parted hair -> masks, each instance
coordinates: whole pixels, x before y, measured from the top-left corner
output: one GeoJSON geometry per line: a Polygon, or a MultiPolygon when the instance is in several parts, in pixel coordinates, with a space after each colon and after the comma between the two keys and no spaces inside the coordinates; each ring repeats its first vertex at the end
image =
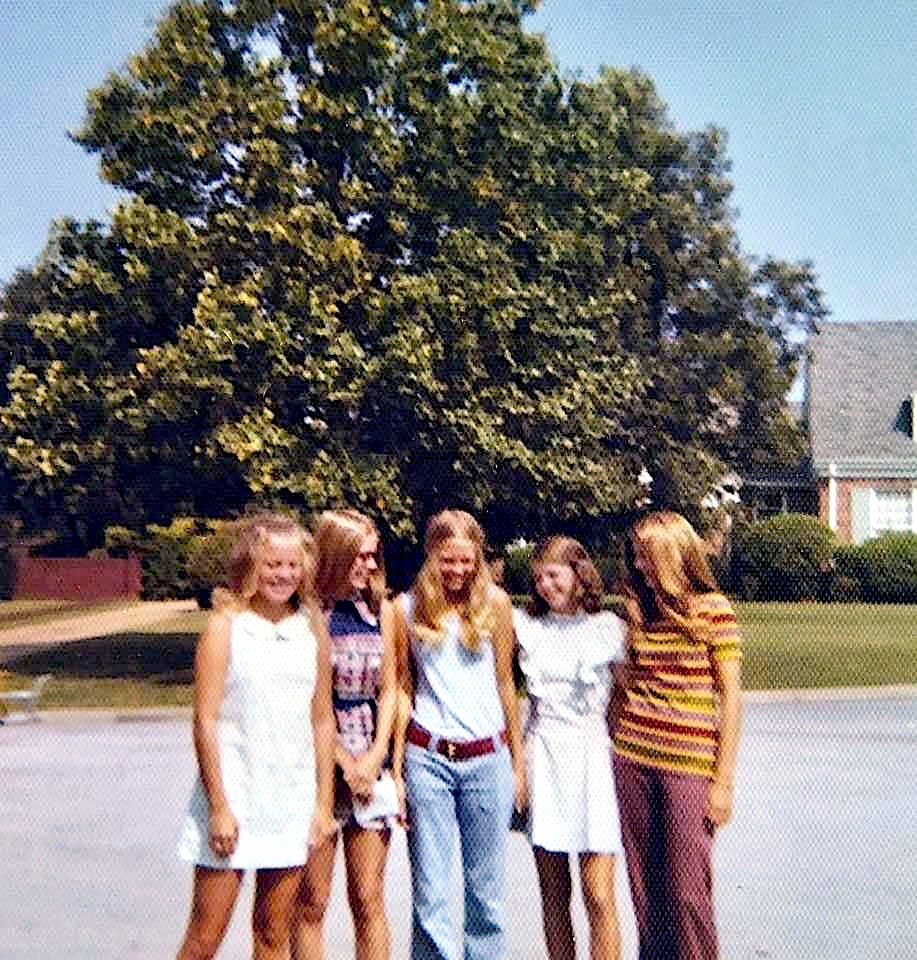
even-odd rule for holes
{"type": "Polygon", "coordinates": [[[600,575],[584,546],[578,540],[565,536],[551,536],[541,541],[536,547],[533,553],[530,568],[530,597],[527,609],[530,615],[537,617],[546,614],[550,608],[546,601],[541,597],[536,588],[535,573],[537,566],[545,564],[560,564],[569,566],[573,572],[576,579],[576,598],[580,606],[588,613],[594,613],[600,611],[603,591],[603,583],[600,575]]]}
{"type": "Polygon", "coordinates": [[[444,618],[448,609],[438,563],[439,553],[452,538],[466,539],[474,546],[476,567],[458,611],[461,621],[461,642],[469,651],[478,652],[483,638],[491,636],[495,621],[492,599],[493,583],[483,555],[485,537],[481,526],[473,516],[462,510],[444,510],[432,517],[427,525],[424,548],[425,559],[412,587],[414,598],[414,630],[419,640],[435,646],[441,643],[445,634],[444,618]]]}
{"type": "Polygon", "coordinates": [[[309,532],[295,519],[285,514],[264,512],[253,515],[238,522],[236,539],[230,551],[227,572],[228,587],[218,587],[213,594],[213,605],[216,610],[231,612],[246,608],[257,592],[258,580],[258,564],[266,546],[272,538],[291,539],[297,542],[301,551],[302,575],[294,596],[294,605],[307,608],[310,614],[317,612],[318,607],[314,584],[316,563],[314,541],[309,532]]]}
{"type": "Polygon", "coordinates": [[[656,511],[638,520],[631,527],[625,549],[625,574],[623,584],[625,615],[633,631],[642,632],[647,623],[660,618],[668,620],[682,627],[698,643],[704,639],[709,626],[693,614],[696,597],[719,590],[707,559],[708,551],[700,537],[686,518],[674,511],[656,511]],[[640,570],[637,565],[637,553],[645,570],[640,570]]]}
{"type": "Polygon", "coordinates": [[[322,512],[315,522],[314,533],[318,558],[315,580],[316,592],[323,607],[328,610],[336,601],[352,596],[353,590],[350,579],[350,573],[364,540],[372,534],[379,538],[376,556],[377,568],[369,577],[362,598],[373,613],[378,615],[386,593],[386,580],[381,540],[375,523],[367,516],[355,510],[347,508],[322,512]]]}

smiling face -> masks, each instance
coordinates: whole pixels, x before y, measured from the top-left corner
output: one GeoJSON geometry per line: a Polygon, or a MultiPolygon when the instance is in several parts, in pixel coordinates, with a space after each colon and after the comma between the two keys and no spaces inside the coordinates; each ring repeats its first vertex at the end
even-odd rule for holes
{"type": "Polygon", "coordinates": [[[477,571],[478,563],[478,549],[475,543],[469,539],[458,537],[451,537],[442,544],[437,553],[437,565],[444,592],[447,597],[462,594],[469,586],[477,571]]]}
{"type": "Polygon", "coordinates": [[[378,563],[377,558],[379,546],[379,539],[377,533],[371,532],[364,537],[360,544],[358,552],[349,571],[349,582],[354,592],[360,593],[366,589],[372,576],[378,569],[378,563]]]}
{"type": "Polygon", "coordinates": [[[270,535],[259,550],[256,565],[256,590],[253,603],[258,599],[269,610],[278,611],[287,607],[301,583],[304,571],[302,544],[298,538],[289,536],[270,535]]]}
{"type": "Polygon", "coordinates": [[[579,583],[571,565],[564,563],[549,562],[536,564],[533,570],[533,577],[536,591],[553,613],[572,613],[578,610],[580,597],[579,583]]]}

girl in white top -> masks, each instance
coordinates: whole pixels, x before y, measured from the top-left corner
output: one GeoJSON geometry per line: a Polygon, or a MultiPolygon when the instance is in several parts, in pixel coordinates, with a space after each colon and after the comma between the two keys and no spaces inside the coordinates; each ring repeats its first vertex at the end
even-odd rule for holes
{"type": "Polygon", "coordinates": [[[295,521],[280,514],[261,514],[243,522],[229,562],[229,590],[215,591],[215,608],[196,650],[193,733],[200,773],[179,845],[179,856],[195,864],[191,914],[178,959],[188,960],[214,957],[221,943],[236,903],[244,869],[257,870],[253,922],[253,957],[259,960],[287,958],[292,908],[309,850],[335,829],[332,815],[335,723],[332,710],[329,644],[324,620],[316,604],[313,586],[314,559],[312,539],[295,521]]]}
{"type": "Polygon", "coordinates": [[[526,735],[529,770],[529,835],[533,846],[541,891],[545,940],[550,960],[568,960],[576,955],[570,908],[571,894],[570,852],[579,855],[581,883],[590,926],[592,960],[612,960],[621,956],[615,899],[615,857],[622,848],[612,769],[611,743],[606,722],[612,688],[612,665],[625,657],[625,646],[621,621],[611,612],[600,612],[602,581],[582,544],[568,537],[551,537],[537,547],[532,559],[532,595],[527,611],[514,610],[514,623],[520,651],[520,665],[526,679],[530,706],[526,735]]]}

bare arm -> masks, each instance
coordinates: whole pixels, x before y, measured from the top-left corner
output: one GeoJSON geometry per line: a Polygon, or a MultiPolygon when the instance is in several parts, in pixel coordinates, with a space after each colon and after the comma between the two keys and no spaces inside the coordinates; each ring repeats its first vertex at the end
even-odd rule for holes
{"type": "Polygon", "coordinates": [[[225,615],[213,613],[197,644],[194,669],[193,736],[201,779],[209,807],[209,845],[217,856],[229,856],[235,848],[238,836],[238,824],[228,804],[223,782],[218,737],[218,724],[230,654],[230,621],[225,615]]]}
{"type": "Polygon", "coordinates": [[[519,715],[518,700],[513,676],[512,661],[514,646],[514,635],[511,603],[508,596],[503,590],[499,590],[494,600],[495,608],[495,622],[493,641],[497,687],[503,711],[513,769],[514,787],[514,802],[518,811],[527,807],[526,770],[519,715]]]}
{"type": "Polygon", "coordinates": [[[376,780],[389,748],[393,732],[398,699],[398,691],[394,625],[395,617],[391,602],[385,601],[380,612],[380,624],[383,648],[380,686],[377,700],[376,729],[372,746],[365,754],[356,760],[354,781],[349,785],[358,793],[371,793],[373,784],[376,780]]]}
{"type": "Polygon", "coordinates": [[[708,798],[707,817],[713,825],[720,826],[729,821],[732,812],[734,777],[737,757],[741,720],[741,663],[739,659],[721,661],[713,659],[714,680],[719,696],[720,723],[719,742],[714,777],[711,783],[708,798]]]}
{"type": "Polygon", "coordinates": [[[333,828],[334,777],[336,738],[336,726],[332,703],[332,674],[329,636],[324,616],[312,616],[312,625],[317,643],[317,672],[311,707],[311,717],[316,769],[316,807],[310,834],[310,846],[319,843],[333,828]]]}
{"type": "Polygon", "coordinates": [[[413,710],[414,686],[410,660],[410,645],[407,625],[402,605],[396,601],[391,606],[392,633],[395,658],[396,692],[396,704],[394,709],[393,730],[393,747],[392,751],[393,773],[398,789],[400,802],[404,807],[404,763],[406,736],[413,710]]]}

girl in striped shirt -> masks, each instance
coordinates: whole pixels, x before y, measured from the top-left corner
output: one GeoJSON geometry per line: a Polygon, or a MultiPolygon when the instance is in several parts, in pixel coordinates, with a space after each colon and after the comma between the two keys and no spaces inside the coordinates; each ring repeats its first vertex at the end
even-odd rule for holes
{"type": "Polygon", "coordinates": [[[716,960],[717,940],[713,912],[711,859],[714,831],[730,819],[740,719],[740,640],[732,605],[718,588],[709,567],[703,542],[686,519],[677,513],[662,511],[644,517],[630,529],[626,552],[624,590],[630,666],[619,678],[624,681],[614,727],[614,765],[624,846],[640,941],[640,960],[716,960]]]}

